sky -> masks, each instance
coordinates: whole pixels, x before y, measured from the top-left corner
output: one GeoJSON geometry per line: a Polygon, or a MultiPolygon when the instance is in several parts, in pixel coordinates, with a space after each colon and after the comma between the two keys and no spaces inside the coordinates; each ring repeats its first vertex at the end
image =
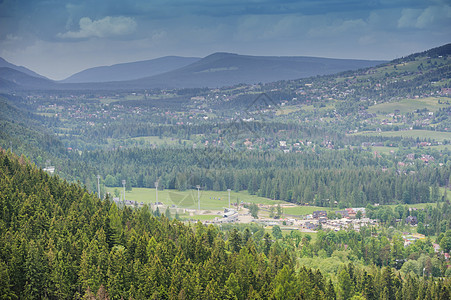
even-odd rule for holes
{"type": "Polygon", "coordinates": [[[169,55],[203,57],[216,52],[229,52],[252,55],[289,56],[315,56],[320,57],[389,60],[425,50],[451,42],[451,0],[241,0],[48,0],[0,0],[0,56],[14,64],[24,66],[52,79],[59,80],[91,67],[151,59],[169,55]]]}

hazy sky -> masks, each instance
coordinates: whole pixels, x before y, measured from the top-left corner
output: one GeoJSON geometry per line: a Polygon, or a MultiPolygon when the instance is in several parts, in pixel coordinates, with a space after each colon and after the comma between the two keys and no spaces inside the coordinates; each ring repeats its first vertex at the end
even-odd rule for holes
{"type": "Polygon", "coordinates": [[[202,57],[218,51],[255,55],[272,55],[315,56],[339,58],[391,59],[451,42],[451,0],[292,0],[109,0],[0,0],[0,56],[15,64],[25,66],[52,79],[63,79],[74,73],[90,67],[155,58],[168,55],[191,56],[202,57]]]}

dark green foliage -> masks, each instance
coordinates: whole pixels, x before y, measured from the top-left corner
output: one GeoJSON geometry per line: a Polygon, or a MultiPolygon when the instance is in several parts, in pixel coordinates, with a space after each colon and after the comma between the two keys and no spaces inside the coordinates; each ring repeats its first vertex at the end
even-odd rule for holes
{"type": "MultiPolygon", "coordinates": [[[[335,201],[342,203],[346,206],[363,207],[368,204],[421,203],[430,201],[430,185],[445,186],[451,174],[451,166],[448,164],[439,168],[425,166],[419,167],[417,171],[399,174],[398,170],[389,167],[394,163],[388,159],[375,157],[370,153],[359,150],[347,150],[341,151],[325,150],[314,152],[280,154],[273,152],[238,152],[213,148],[199,149],[135,149],[87,152],[80,156],[74,156],[71,160],[62,163],[60,170],[66,177],[78,179],[93,190],[97,190],[96,181],[91,174],[105,174],[107,184],[119,186],[121,179],[127,178],[127,186],[154,188],[154,181],[160,180],[160,188],[184,190],[194,188],[199,185],[208,190],[225,190],[232,188],[237,191],[246,190],[250,193],[273,199],[278,199],[296,203],[308,203],[320,206],[334,206],[335,201]],[[383,172],[381,166],[389,168],[383,172]]],[[[281,217],[282,211],[278,206],[274,213],[274,217],[281,217]]]]}
{"type": "MultiPolygon", "coordinates": [[[[108,199],[102,201],[79,186],[52,177],[12,155],[1,150],[0,155],[0,201],[3,213],[0,219],[0,290],[3,299],[70,299],[83,297],[89,299],[217,299],[335,299],[337,294],[344,299],[360,294],[370,299],[379,298],[398,299],[412,295],[413,291],[431,298],[438,295],[443,299],[449,296],[449,280],[424,280],[418,277],[404,281],[389,266],[371,275],[364,274],[351,264],[341,269],[336,286],[319,271],[301,267],[296,271],[292,251],[286,248],[284,240],[273,242],[269,234],[257,233],[251,236],[249,228],[242,233],[236,228],[224,234],[213,226],[206,227],[200,223],[189,226],[163,216],[156,218],[150,214],[148,208],[132,210],[128,208],[120,209],[108,199]]],[[[349,234],[347,242],[359,240],[357,236],[349,234]]],[[[332,243],[338,240],[331,236],[327,238],[332,243]]]]}

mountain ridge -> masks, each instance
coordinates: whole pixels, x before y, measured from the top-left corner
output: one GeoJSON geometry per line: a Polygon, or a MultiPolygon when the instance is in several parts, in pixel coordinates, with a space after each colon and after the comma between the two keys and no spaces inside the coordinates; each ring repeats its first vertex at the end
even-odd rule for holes
{"type": "Polygon", "coordinates": [[[115,64],[108,66],[100,66],[87,69],[74,74],[63,80],[59,81],[61,83],[79,83],[102,82],[124,81],[138,79],[163,73],[186,66],[201,59],[197,57],[165,56],[159,58],[141,61],[115,64]]]}
{"type": "Polygon", "coordinates": [[[39,74],[27,68],[22,66],[18,66],[7,61],[4,58],[0,57],[0,68],[6,67],[7,68],[13,69],[17,71],[21,72],[33,77],[47,79],[46,77],[39,74]]]}
{"type": "MultiPolygon", "coordinates": [[[[390,61],[347,59],[326,58],[303,56],[254,56],[223,52],[216,52],[201,59],[191,58],[195,62],[167,72],[132,80],[120,81],[76,83],[68,83],[55,81],[45,78],[39,78],[20,71],[16,68],[0,67],[0,90],[8,92],[12,91],[39,90],[124,90],[162,88],[188,88],[221,87],[239,84],[249,84],[274,82],[282,80],[294,80],[316,76],[335,74],[346,71],[354,71],[360,69],[364,69],[391,62],[395,63],[405,60],[411,60],[418,56],[430,54],[435,55],[447,55],[451,48],[451,43],[390,61]]],[[[126,63],[112,66],[123,66],[135,63],[126,63]]],[[[172,55],[160,59],[167,59],[174,58],[172,55]]]]}
{"type": "Polygon", "coordinates": [[[296,56],[259,56],[243,55],[232,53],[218,52],[207,56],[196,62],[185,67],[162,74],[130,81],[127,83],[133,86],[147,85],[150,87],[165,87],[169,88],[192,87],[215,87],[231,85],[242,83],[249,84],[262,82],[264,83],[281,80],[302,78],[319,75],[324,75],[374,66],[387,61],[378,61],[342,59],[296,56]]]}

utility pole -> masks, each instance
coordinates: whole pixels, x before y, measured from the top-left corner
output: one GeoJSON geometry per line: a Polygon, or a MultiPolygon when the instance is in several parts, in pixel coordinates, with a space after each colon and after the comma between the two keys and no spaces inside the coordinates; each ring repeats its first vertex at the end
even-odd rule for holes
{"type": "Polygon", "coordinates": [[[123,202],[125,208],[125,190],[126,180],[122,180],[123,188],[123,202]]]}
{"type": "Polygon", "coordinates": [[[230,210],[230,193],[231,189],[227,189],[228,193],[228,197],[229,207],[230,210]]]}
{"type": "Polygon", "coordinates": [[[98,195],[99,199],[101,199],[100,192],[100,175],[97,175],[97,181],[98,195]]]}
{"type": "Polygon", "coordinates": [[[196,187],[198,190],[198,209],[200,213],[200,194],[199,189],[200,191],[200,185],[196,185],[196,187]]]}
{"type": "Polygon", "coordinates": [[[158,188],[159,182],[157,181],[155,182],[156,194],[156,202],[155,202],[158,206],[158,188]]]}

